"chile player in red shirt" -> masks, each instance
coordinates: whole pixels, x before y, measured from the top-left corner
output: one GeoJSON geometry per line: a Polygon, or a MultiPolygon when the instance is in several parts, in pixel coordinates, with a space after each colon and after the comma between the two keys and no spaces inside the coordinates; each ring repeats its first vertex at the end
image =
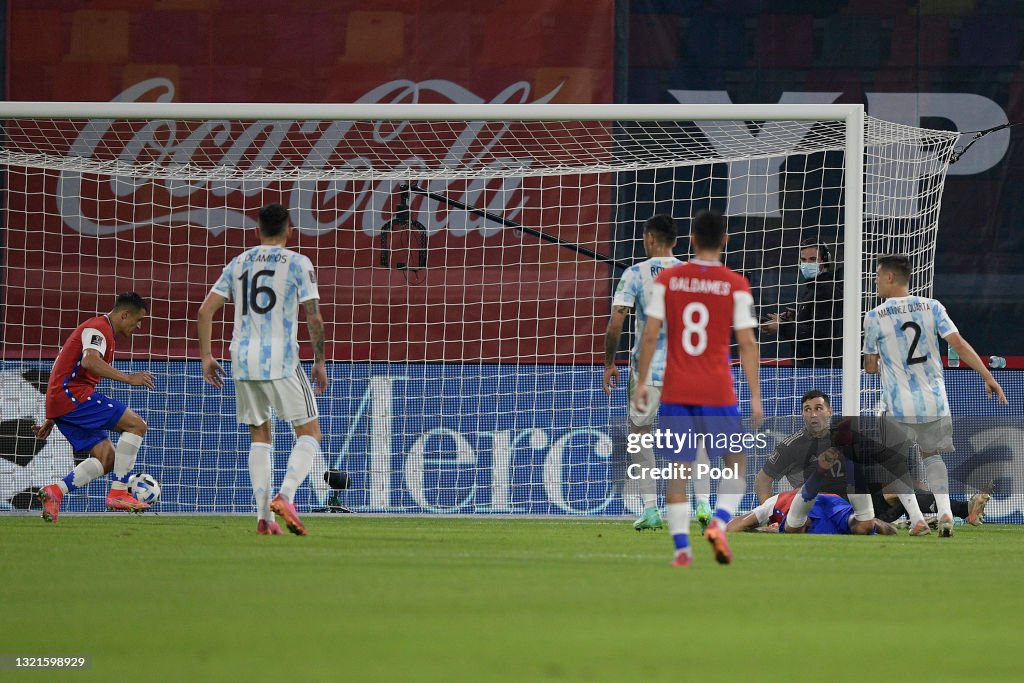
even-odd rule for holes
{"type": "Polygon", "coordinates": [[[102,377],[134,385],[155,389],[153,376],[149,372],[124,373],[112,367],[116,334],[130,337],[141,325],[148,312],[148,304],[138,293],[131,292],[118,295],[111,313],[91,318],[77,327],[61,348],[50,374],[45,400],[46,420],[33,428],[38,439],[46,440],[55,424],[67,439],[75,452],[87,450],[92,454],[59,482],[44,487],[38,494],[45,521],[57,522],[61,500],[66,493],[79,489],[106,473],[113,471],[116,476],[106,500],[107,509],[139,511],[150,507],[133,498],[127,490],[127,482],[147,427],[143,419],[122,403],[95,390],[102,377]],[[122,432],[115,449],[108,436],[108,429],[122,432]]]}
{"type": "Polygon", "coordinates": [[[719,481],[716,512],[705,534],[719,563],[730,564],[732,556],[726,537],[726,528],[745,491],[745,453],[739,444],[745,435],[732,379],[729,349],[731,332],[735,332],[741,363],[749,385],[753,426],[756,430],[763,417],[759,381],[759,353],[754,331],[758,327],[748,280],[722,264],[719,257],[728,240],[725,218],[717,211],[700,211],[692,220],[690,238],[696,258],[662,272],[655,282],[654,293],[646,310],[648,322],[643,335],[638,373],[641,378],[634,399],[640,409],[646,406],[647,393],[644,381],[650,367],[662,321],[667,323],[667,358],[659,417],[659,431],[674,431],[673,437],[691,437],[686,444],[670,442],[660,450],[667,458],[683,461],[684,470],[668,480],[666,493],[668,526],[676,549],[673,566],[689,566],[693,559],[689,543],[690,507],[687,495],[687,479],[696,473],[690,469],[699,447],[705,447],[709,456],[720,455],[738,475],[735,479],[723,478],[719,481]],[[692,436],[706,434],[720,436],[718,440],[696,443],[692,436]]]}

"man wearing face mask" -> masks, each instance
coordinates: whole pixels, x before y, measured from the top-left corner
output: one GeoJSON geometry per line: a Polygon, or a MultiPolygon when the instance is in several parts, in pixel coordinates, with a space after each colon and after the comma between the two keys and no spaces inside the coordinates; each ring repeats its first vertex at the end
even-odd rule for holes
{"type": "Polygon", "coordinates": [[[842,337],[843,291],[842,272],[835,266],[829,247],[822,241],[816,238],[803,239],[800,245],[800,274],[806,284],[795,306],[777,314],[770,315],[761,325],[762,332],[778,335],[779,340],[793,341],[795,350],[795,366],[800,367],[842,367],[842,337]]]}

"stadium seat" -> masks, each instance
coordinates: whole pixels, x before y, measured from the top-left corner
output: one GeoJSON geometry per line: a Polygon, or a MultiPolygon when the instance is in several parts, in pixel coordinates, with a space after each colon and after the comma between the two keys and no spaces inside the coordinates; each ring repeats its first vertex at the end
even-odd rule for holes
{"type": "Polygon", "coordinates": [[[11,26],[8,35],[10,50],[10,61],[14,64],[38,64],[42,65],[59,63],[62,59],[64,46],[59,28],[61,24],[60,13],[55,10],[12,10],[10,17],[11,26]]]}
{"type": "Polygon", "coordinates": [[[958,64],[965,66],[1017,66],[1021,58],[1021,24],[1019,18],[1010,16],[977,16],[964,19],[960,34],[958,64]]]}
{"type": "Polygon", "coordinates": [[[943,15],[925,16],[902,15],[894,18],[890,44],[890,55],[888,63],[892,67],[921,66],[944,66],[950,62],[950,19],[943,15]]]}
{"type": "Polygon", "coordinates": [[[200,21],[200,14],[193,12],[169,11],[139,12],[134,16],[132,24],[132,60],[144,63],[161,62],[167,59],[168,52],[165,41],[154,40],[153,36],[166,35],[187,36],[187,39],[175,41],[174,59],[178,64],[192,65],[206,59],[209,47],[209,24],[205,21],[200,21]]]}
{"type": "Polygon", "coordinates": [[[768,15],[760,18],[754,32],[754,52],[753,65],[768,68],[776,67],[789,68],[807,68],[813,64],[814,56],[814,34],[813,17],[809,15],[768,15]]]}
{"type": "Polygon", "coordinates": [[[935,15],[949,15],[962,16],[969,15],[975,12],[976,8],[976,0],[928,0],[928,2],[923,2],[919,3],[919,10],[922,15],[934,14],[935,15]]]}
{"type": "Polygon", "coordinates": [[[686,31],[686,57],[689,62],[704,67],[731,67],[746,63],[750,49],[743,28],[743,22],[732,16],[720,15],[698,15],[691,19],[686,31]]]}
{"type": "Polygon", "coordinates": [[[71,26],[70,52],[67,61],[90,63],[123,63],[131,60],[130,43],[130,16],[127,11],[78,10],[74,13],[71,26]]]}
{"type": "Polygon", "coordinates": [[[403,12],[373,11],[354,11],[349,13],[347,21],[345,52],[340,61],[347,63],[400,63],[405,56],[405,28],[406,16],[403,12]]]}
{"type": "Polygon", "coordinates": [[[629,46],[630,56],[630,68],[643,67],[673,68],[678,64],[680,51],[679,17],[671,15],[635,15],[630,17],[630,42],[629,46]]]}
{"type": "Polygon", "coordinates": [[[818,64],[827,67],[860,68],[875,69],[881,62],[881,29],[878,17],[860,16],[844,16],[840,15],[827,18],[824,23],[822,39],[822,52],[818,64]]]}

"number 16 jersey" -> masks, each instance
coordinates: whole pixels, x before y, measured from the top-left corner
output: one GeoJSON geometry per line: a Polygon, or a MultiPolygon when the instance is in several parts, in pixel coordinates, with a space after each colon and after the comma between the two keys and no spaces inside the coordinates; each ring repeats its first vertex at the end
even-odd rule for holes
{"type": "Polygon", "coordinates": [[[313,266],[306,256],[277,245],[262,245],[246,251],[233,259],[225,268],[211,291],[234,302],[234,321],[231,344],[232,376],[235,380],[270,380],[293,376],[299,363],[297,335],[299,304],[319,297],[313,266]]]}
{"type": "Polygon", "coordinates": [[[655,282],[652,298],[646,310],[647,316],[662,319],[666,325],[667,361],[661,399],[663,403],[709,406],[736,406],[737,400],[731,372],[730,345],[731,331],[757,327],[750,285],[746,278],[716,261],[692,259],[685,263],[662,272],[655,282]]]}

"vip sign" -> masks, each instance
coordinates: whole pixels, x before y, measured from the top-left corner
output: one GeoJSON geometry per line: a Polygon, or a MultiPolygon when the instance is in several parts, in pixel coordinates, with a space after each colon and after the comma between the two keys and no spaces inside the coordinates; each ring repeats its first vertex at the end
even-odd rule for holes
{"type": "MultiPolygon", "coordinates": [[[[923,119],[936,118],[947,119],[960,131],[978,131],[1005,124],[1009,121],[1001,106],[987,97],[970,93],[870,93],[866,94],[868,112],[873,117],[895,123],[919,127],[923,119]]],[[[785,157],[777,156],[729,163],[727,215],[780,217],[780,173],[785,157]]],[[[723,151],[734,148],[739,140],[755,148],[758,137],[788,140],[789,149],[795,150],[815,122],[766,122],[757,130],[751,130],[745,122],[696,122],[713,147],[723,151]]],[[[874,159],[869,148],[865,158],[866,200],[864,209],[866,217],[877,215],[892,218],[912,217],[918,214],[917,192],[906,191],[882,199],[892,188],[872,187],[872,177],[886,175],[873,171],[872,164],[883,163],[874,159]]],[[[1009,148],[1010,130],[1001,130],[985,137],[949,169],[950,175],[972,175],[986,171],[1000,162],[1009,148]]],[[[732,104],[729,92],[669,89],[670,95],[683,104],[732,104]]],[[[844,93],[838,92],[785,92],[779,100],[779,104],[832,104],[844,93]]],[[[913,169],[916,159],[903,158],[898,161],[913,169]]],[[[925,173],[930,169],[923,167],[919,173],[925,173]]]]}

